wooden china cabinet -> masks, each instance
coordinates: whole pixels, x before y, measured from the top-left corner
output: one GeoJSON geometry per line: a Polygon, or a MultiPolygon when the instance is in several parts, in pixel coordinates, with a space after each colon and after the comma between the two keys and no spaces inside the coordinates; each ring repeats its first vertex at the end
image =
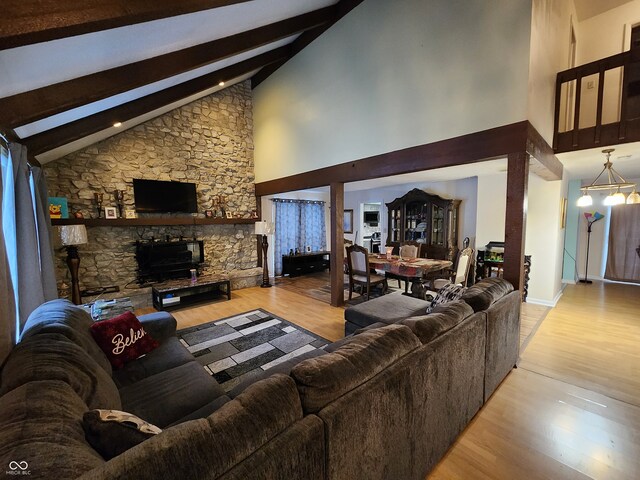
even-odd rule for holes
{"type": "Polygon", "coordinates": [[[407,242],[420,244],[420,255],[429,258],[450,260],[455,261],[458,250],[458,209],[461,201],[448,199],[427,193],[419,189],[413,189],[405,195],[386,204],[388,211],[388,229],[386,245],[394,247],[394,253],[397,253],[399,246],[407,242]]]}

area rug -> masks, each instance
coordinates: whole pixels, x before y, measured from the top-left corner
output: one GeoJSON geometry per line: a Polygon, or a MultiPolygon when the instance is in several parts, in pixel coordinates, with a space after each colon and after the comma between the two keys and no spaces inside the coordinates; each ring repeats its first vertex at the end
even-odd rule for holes
{"type": "Polygon", "coordinates": [[[259,375],[263,371],[289,359],[315,349],[320,349],[331,342],[262,309],[258,309],[178,331],[177,335],[183,345],[192,353],[207,372],[213,376],[226,392],[248,379],[259,375]]]}

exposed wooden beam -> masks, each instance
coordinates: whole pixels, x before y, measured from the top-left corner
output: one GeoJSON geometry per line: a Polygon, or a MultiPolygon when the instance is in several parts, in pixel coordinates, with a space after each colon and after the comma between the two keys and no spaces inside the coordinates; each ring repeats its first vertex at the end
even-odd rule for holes
{"type": "Polygon", "coordinates": [[[531,171],[545,180],[561,180],[563,175],[563,165],[556,157],[553,149],[533,126],[529,122],[528,127],[526,150],[532,158],[531,167],[531,171]]]}
{"type": "Polygon", "coordinates": [[[445,140],[404,149],[344,163],[299,174],[263,182],[256,184],[256,194],[261,196],[285,192],[325,186],[333,182],[351,182],[466,164],[502,157],[510,153],[524,151],[527,137],[527,120],[512,124],[445,140]]]}
{"type": "MultiPolygon", "coordinates": [[[[328,29],[362,2],[364,0],[340,0],[336,6],[335,15],[330,23],[308,30],[298,37],[292,44],[292,51],[289,58],[293,57],[328,29]]],[[[277,64],[274,64],[262,70],[252,78],[252,88],[255,88],[279,68],[286,63],[288,59],[277,64]]]]}
{"type": "Polygon", "coordinates": [[[513,284],[514,288],[522,292],[524,287],[524,253],[526,226],[527,204],[529,169],[529,156],[525,151],[508,155],[507,180],[507,194],[505,220],[504,266],[503,277],[513,284]]]}
{"type": "Polygon", "coordinates": [[[0,99],[0,124],[13,128],[23,125],[158,81],[168,78],[265,45],[328,22],[334,17],[336,8],[332,6],[217,40],[130,64],[0,99]]]}
{"type": "Polygon", "coordinates": [[[331,250],[330,263],[331,305],[338,307],[344,305],[344,227],[343,222],[344,218],[343,214],[344,206],[344,183],[334,182],[330,184],[330,199],[331,235],[330,233],[331,250]]]}
{"type": "Polygon", "coordinates": [[[123,122],[140,116],[158,109],[164,106],[196,94],[217,85],[221,80],[228,80],[240,77],[261,67],[280,60],[288,55],[288,47],[284,46],[247,60],[172,87],[81,119],[23,139],[32,155],[38,155],[110,127],[116,122],[123,122]]]}
{"type": "Polygon", "coordinates": [[[4,0],[2,4],[3,21],[0,27],[0,50],[11,48],[114,28],[231,5],[248,1],[249,0],[182,0],[178,2],[171,0],[10,0],[4,0]]]}

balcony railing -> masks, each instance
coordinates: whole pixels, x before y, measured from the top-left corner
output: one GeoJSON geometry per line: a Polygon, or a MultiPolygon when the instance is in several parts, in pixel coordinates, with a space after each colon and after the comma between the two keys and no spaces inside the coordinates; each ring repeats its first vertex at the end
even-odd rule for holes
{"type": "Polygon", "coordinates": [[[557,153],[636,141],[640,140],[640,59],[637,52],[629,51],[558,73],[556,87],[554,130],[554,149],[557,153]]]}

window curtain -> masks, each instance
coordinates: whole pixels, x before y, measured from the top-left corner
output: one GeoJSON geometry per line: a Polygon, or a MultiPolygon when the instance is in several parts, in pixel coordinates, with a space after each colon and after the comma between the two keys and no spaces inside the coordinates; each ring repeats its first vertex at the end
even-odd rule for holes
{"type": "Polygon", "coordinates": [[[14,228],[14,217],[13,210],[5,208],[8,202],[13,206],[13,172],[9,150],[5,146],[0,138],[0,164],[2,175],[0,186],[0,218],[2,222],[0,230],[0,366],[15,343],[16,333],[16,327],[15,300],[10,271],[9,258],[5,242],[4,230],[5,226],[14,228]]]}
{"type": "MultiPolygon", "coordinates": [[[[48,214],[48,199],[44,177],[40,169],[27,165],[27,147],[16,143],[11,143],[8,150],[4,148],[2,159],[2,226],[4,257],[8,266],[9,278],[12,288],[12,298],[7,297],[8,291],[3,288],[3,296],[10,300],[15,312],[10,316],[3,316],[1,327],[3,338],[8,331],[13,335],[12,342],[17,341],[22,328],[31,312],[42,303],[57,297],[50,222],[48,214]]],[[[0,262],[3,262],[3,256],[0,251],[0,262]]]]}
{"type": "Polygon", "coordinates": [[[319,251],[326,250],[326,234],[324,202],[300,200],[273,199],[275,206],[275,225],[274,260],[276,276],[282,274],[282,255],[287,255],[291,251],[297,249],[301,252],[305,251],[307,246],[310,246],[312,251],[319,251]]]}
{"type": "Polygon", "coordinates": [[[611,208],[609,239],[605,278],[610,280],[640,283],[640,249],[640,229],[640,204],[624,205],[611,208]]]}

